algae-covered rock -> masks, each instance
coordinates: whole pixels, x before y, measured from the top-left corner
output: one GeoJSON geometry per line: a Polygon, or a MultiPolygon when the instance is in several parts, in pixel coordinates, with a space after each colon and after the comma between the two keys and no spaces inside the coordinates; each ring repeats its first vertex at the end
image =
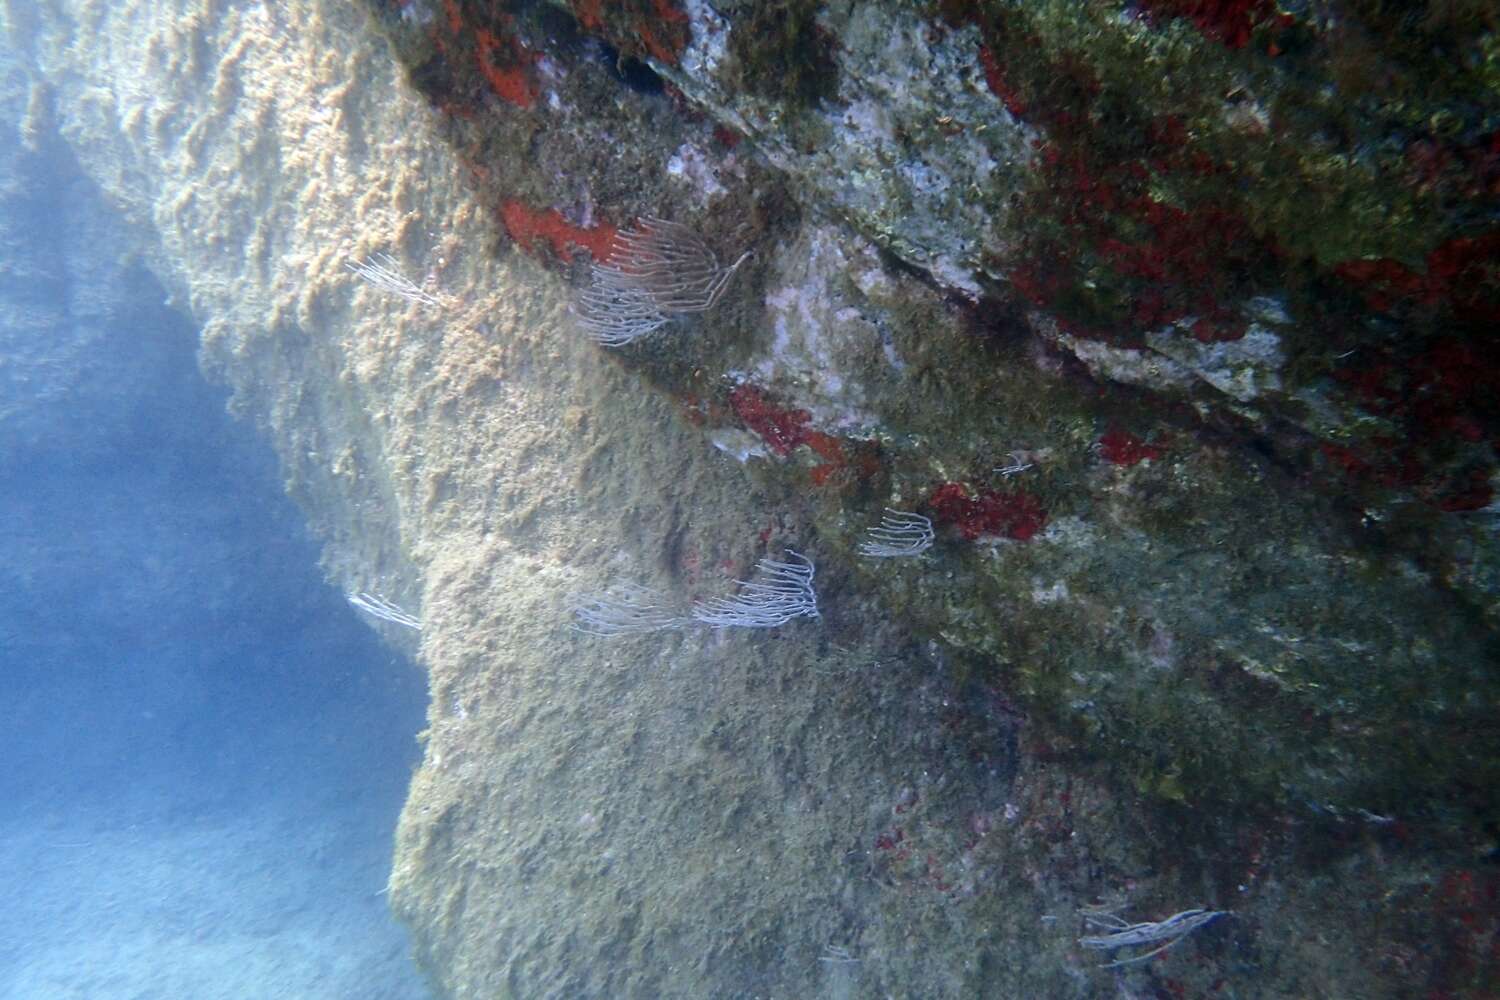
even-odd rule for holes
{"type": "MultiPolygon", "coordinates": [[[[571,8],[580,31],[605,43],[551,47],[540,27],[558,15],[517,8],[507,26],[515,46],[561,68],[533,76],[548,108],[481,100],[464,120],[532,130],[529,150],[576,166],[558,177],[526,170],[528,206],[500,217],[521,248],[562,263],[601,258],[600,231],[654,215],[694,224],[725,255],[756,251],[717,308],[614,352],[672,396],[762,482],[801,493],[821,538],[900,619],[964,657],[966,674],[1005,688],[1061,747],[1164,810],[1188,806],[1231,828],[1280,812],[1317,822],[1404,815],[1434,830],[1477,832],[1496,815],[1495,522],[1490,514],[1500,416],[1491,326],[1500,313],[1496,242],[1494,26],[1477,5],[1403,18],[1358,3],[1292,13],[1268,5],[995,4],[824,4],[813,12],[796,74],[775,31],[809,11],[773,5],[571,8]],[[914,564],[861,561],[857,546],[887,505],[937,521],[938,544],[914,564]],[[627,50],[648,63],[667,86],[598,91],[627,50]]],[[[457,16],[430,33],[449,47],[494,16],[456,4],[457,16]]],[[[488,126],[466,124],[454,141],[462,158],[488,126]]],[[[479,177],[479,190],[502,202],[507,191],[479,177]]]]}
{"type": "Polygon", "coordinates": [[[478,182],[521,247],[562,262],[608,254],[610,229],[647,215],[692,219],[723,252],[756,251],[720,306],[617,353],[688,405],[717,442],[748,430],[770,448],[729,450],[806,488],[826,540],[849,556],[888,503],[948,522],[925,587],[902,586],[894,605],[930,633],[986,659],[1067,732],[1111,756],[1142,788],[1170,773],[1170,799],[1374,809],[1373,800],[1449,802],[1442,777],[1456,767],[1491,775],[1492,629],[1496,616],[1490,500],[1498,419],[1488,323],[1500,298],[1483,211],[1496,198],[1486,138],[1498,125],[1482,16],[1461,6],[1415,25],[1352,4],[1336,18],[1240,6],[860,5],[624,8],[607,16],[581,4],[567,32],[553,7],[497,15],[451,3],[446,22],[416,29],[375,3],[398,42],[415,33],[449,55],[503,27],[529,98],[510,101],[485,60],[449,59],[443,92],[474,95],[453,137],[461,157],[477,159],[486,135],[528,130],[527,157],[487,160],[478,182]],[[622,88],[609,73],[629,49],[669,82],[668,89],[622,88]],[[775,33],[800,19],[806,59],[793,75],[775,33]],[[1411,36],[1464,57],[1456,68],[1425,57],[1411,36]],[[509,197],[511,174],[521,176],[527,203],[509,197]],[[1433,752],[1399,754],[1415,733],[1433,752]],[[1040,609],[1028,594],[1067,594],[1040,609]],[[1415,177],[1418,155],[1442,164],[1415,177]]]}

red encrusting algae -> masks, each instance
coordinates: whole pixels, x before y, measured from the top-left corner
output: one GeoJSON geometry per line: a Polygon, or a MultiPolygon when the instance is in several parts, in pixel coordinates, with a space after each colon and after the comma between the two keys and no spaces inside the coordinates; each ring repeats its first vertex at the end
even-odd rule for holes
{"type": "Polygon", "coordinates": [[[1493,230],[1480,236],[1455,238],[1440,245],[1427,254],[1421,272],[1388,258],[1352,260],[1335,265],[1333,272],[1360,289],[1369,307],[1379,312],[1389,312],[1401,306],[1441,306],[1461,322],[1491,326],[1500,325],[1500,230],[1493,230]]]}
{"type": "Polygon", "coordinates": [[[1500,449],[1500,346],[1490,337],[1443,336],[1417,350],[1399,351],[1396,347],[1355,357],[1348,366],[1333,370],[1332,375],[1365,411],[1378,415],[1398,432],[1340,445],[1324,444],[1321,450],[1326,459],[1352,479],[1389,489],[1413,488],[1424,501],[1448,513],[1488,507],[1494,497],[1490,481],[1500,449]]]}
{"type": "Polygon", "coordinates": [[[575,16],[586,31],[604,38],[631,55],[646,55],[662,63],[676,65],[691,36],[689,16],[670,0],[627,0],[606,4],[604,0],[572,0],[572,8],[575,16]],[[607,12],[613,15],[614,25],[606,16],[607,12]],[[624,25],[628,33],[622,33],[620,25],[624,25]]]}
{"type": "Polygon", "coordinates": [[[688,29],[689,17],[669,0],[651,0],[655,21],[647,17],[638,18],[635,23],[637,33],[650,55],[659,61],[675,65],[690,38],[688,29]]]}
{"type": "Polygon", "coordinates": [[[784,457],[800,444],[805,443],[811,431],[807,426],[812,416],[807,410],[787,410],[772,404],[758,388],[749,384],[741,384],[729,393],[729,402],[736,415],[745,426],[760,436],[774,454],[784,457]]]}
{"type": "Polygon", "coordinates": [[[1016,118],[1024,118],[1026,111],[1026,104],[1015,89],[1006,78],[1005,69],[989,46],[981,44],[979,48],[979,56],[987,84],[992,93],[999,97],[1009,112],[1016,118]]]}
{"type": "Polygon", "coordinates": [[[820,486],[848,486],[860,479],[867,479],[880,470],[876,449],[871,442],[850,441],[810,428],[811,415],[807,410],[783,408],[770,401],[760,389],[747,383],[738,386],[729,393],[729,406],[742,423],[761,438],[774,455],[785,457],[799,446],[805,445],[824,460],[808,472],[813,484],[820,486]]]}
{"type": "Polygon", "coordinates": [[[1256,290],[1257,279],[1279,255],[1274,241],[1256,234],[1234,205],[1189,197],[1181,206],[1165,202],[1154,188],[1164,178],[1182,174],[1192,179],[1214,175],[1225,168],[1192,146],[1182,122],[1169,117],[1149,123],[1144,156],[1114,160],[1082,143],[1065,128],[1054,128],[1052,140],[1036,142],[1039,185],[1032,195],[1030,208],[1038,219],[1052,219],[1060,226],[1022,240],[1019,256],[1010,262],[1012,284],[1025,299],[1054,312],[1065,331],[1090,339],[1134,347],[1142,333],[1180,322],[1195,339],[1207,343],[1241,339],[1248,328],[1239,308],[1256,290]]]}
{"type": "Polygon", "coordinates": [[[516,37],[499,35],[487,29],[481,28],[475,31],[479,70],[496,94],[512,105],[525,109],[533,106],[537,95],[537,89],[529,71],[529,66],[538,60],[540,54],[528,51],[516,37]]]}
{"type": "Polygon", "coordinates": [[[929,498],[928,503],[939,523],[956,526],[966,540],[972,541],[984,536],[1006,537],[1018,541],[1029,541],[1044,528],[1047,522],[1047,514],[1037,497],[1023,491],[1008,492],[986,491],[972,498],[964,484],[951,482],[940,485],[929,498]]]}
{"type": "Polygon", "coordinates": [[[462,11],[458,0],[443,0],[443,2],[449,33],[456,35],[460,33],[464,25],[462,11]]]}
{"type": "MultiPolygon", "coordinates": [[[[478,25],[466,22],[463,5],[456,0],[443,0],[444,22],[433,34],[433,41],[447,64],[456,65],[469,58],[467,34],[472,34],[474,60],[480,75],[493,93],[511,105],[524,109],[534,106],[539,91],[530,68],[540,59],[540,53],[532,51],[517,34],[515,18],[507,14],[484,18],[489,24],[478,25]]],[[[470,101],[453,100],[454,81],[450,79],[445,87],[425,90],[431,100],[447,113],[468,118],[471,114],[470,101]]]]}
{"type": "Polygon", "coordinates": [[[1159,459],[1166,451],[1164,445],[1152,445],[1127,432],[1119,430],[1111,430],[1099,438],[1099,454],[1107,462],[1118,465],[1132,466],[1142,461],[1159,459]]]}
{"type": "Polygon", "coordinates": [[[603,262],[609,259],[618,229],[606,222],[587,228],[571,224],[557,209],[537,210],[511,198],[500,206],[501,219],[509,235],[527,251],[536,254],[539,241],[549,244],[554,254],[571,262],[579,248],[587,249],[595,262],[603,262]]]}

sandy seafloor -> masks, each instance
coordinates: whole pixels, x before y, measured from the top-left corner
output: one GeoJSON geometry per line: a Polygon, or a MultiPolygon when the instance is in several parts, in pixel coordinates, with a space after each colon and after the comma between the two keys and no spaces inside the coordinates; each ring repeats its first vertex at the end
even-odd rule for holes
{"type": "Polygon", "coordinates": [[[186,787],[147,797],[137,792],[39,816],[10,817],[0,827],[0,869],[30,875],[18,882],[0,919],[0,996],[31,1000],[206,1000],[256,998],[344,998],[366,1000],[419,1000],[430,995],[410,960],[405,932],[392,920],[381,891],[389,861],[387,836],[401,790],[388,789],[364,803],[320,801],[309,793],[200,812],[191,802],[200,789],[186,787]]]}
{"type": "Polygon", "coordinates": [[[417,1000],[430,996],[383,894],[393,847],[392,832],[415,760],[426,689],[420,672],[381,644],[343,597],[319,579],[315,550],[248,427],[235,426],[193,368],[190,340],[165,329],[135,332],[133,361],[113,369],[154,432],[138,438],[104,418],[98,393],[79,387],[53,408],[54,427],[74,448],[27,462],[7,453],[10,476],[0,487],[0,549],[8,552],[6,612],[25,602],[25,633],[5,631],[0,649],[0,690],[8,715],[0,746],[0,998],[7,1000],[212,1000],[222,998],[341,998],[417,1000]],[[184,415],[197,447],[152,419],[156,406],[184,415]]]}

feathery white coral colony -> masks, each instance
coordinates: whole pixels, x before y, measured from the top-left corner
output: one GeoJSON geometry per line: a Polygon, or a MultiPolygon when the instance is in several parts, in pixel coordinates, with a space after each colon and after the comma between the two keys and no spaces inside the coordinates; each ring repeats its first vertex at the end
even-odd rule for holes
{"type": "Polygon", "coordinates": [[[699,235],[684,225],[654,218],[641,219],[637,228],[617,233],[608,256],[592,265],[591,284],[580,294],[578,312],[580,327],[595,342],[608,347],[621,347],[660,329],[676,315],[705,312],[717,304],[735,270],[751,255],[748,250],[728,266],[721,266],[715,253],[699,235]]]}
{"type": "Polygon", "coordinates": [[[866,539],[860,546],[859,550],[862,555],[879,558],[894,558],[918,556],[931,547],[935,538],[935,534],[931,520],[923,515],[886,508],[881,522],[878,526],[868,529],[866,539]]]}
{"type": "Polygon", "coordinates": [[[731,627],[763,628],[776,627],[799,617],[820,617],[813,582],[816,568],[810,559],[788,549],[789,560],[761,559],[754,577],[738,583],[734,596],[695,601],[687,615],[674,612],[657,593],[635,585],[618,586],[600,594],[583,595],[572,603],[574,630],[604,636],[642,634],[697,624],[717,629],[731,627]]]}
{"type": "Polygon", "coordinates": [[[738,584],[738,591],[734,596],[695,601],[692,610],[692,619],[714,628],[737,627],[765,628],[778,626],[798,617],[819,617],[816,594],[813,585],[815,567],[811,560],[791,550],[786,551],[791,560],[783,561],[764,558],[758,563],[756,577],[738,584]]]}
{"type": "Polygon", "coordinates": [[[363,261],[345,261],[345,267],[373,287],[398,296],[411,303],[440,307],[444,306],[442,300],[425,290],[402,273],[397,262],[389,253],[376,253],[363,261]]]}
{"type": "Polygon", "coordinates": [[[1105,933],[1080,937],[1079,944],[1086,948],[1098,951],[1113,951],[1114,949],[1158,945],[1148,951],[1112,961],[1101,967],[1108,968],[1132,964],[1146,960],[1172,947],[1186,936],[1229,912],[1194,908],[1177,913],[1160,921],[1129,924],[1115,914],[1107,913],[1085,913],[1084,918],[1088,925],[1105,933]]]}
{"type": "Polygon", "coordinates": [[[572,610],[575,620],[573,627],[576,631],[602,636],[614,636],[640,634],[683,627],[692,620],[672,612],[654,591],[632,584],[621,584],[599,594],[582,596],[573,603],[572,610]]]}
{"type": "Polygon", "coordinates": [[[376,618],[416,631],[422,631],[422,621],[381,596],[364,592],[346,594],[347,601],[356,608],[376,618]]]}

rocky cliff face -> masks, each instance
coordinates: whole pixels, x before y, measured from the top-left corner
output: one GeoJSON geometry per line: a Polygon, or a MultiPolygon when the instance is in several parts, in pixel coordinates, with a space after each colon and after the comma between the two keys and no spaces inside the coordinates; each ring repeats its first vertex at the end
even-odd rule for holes
{"type": "Polygon", "coordinates": [[[422,618],[417,654],[432,679],[427,753],[404,818],[391,891],[439,988],[456,996],[1034,995],[1480,995],[1494,988],[1492,874],[1475,859],[1495,849],[1496,395],[1498,38],[1485,5],[1449,4],[1407,17],[1358,1],[1283,12],[1268,4],[482,4],[457,0],[137,5],[76,0],[55,10],[8,5],[9,28],[84,165],[133,221],[140,248],[204,328],[204,360],[275,440],[292,491],[327,540],[327,571],[347,590],[379,591],[422,618]],[[675,607],[722,593],[788,547],[814,559],[822,614],[766,632],[680,628],[615,640],[570,631],[569,598],[623,583],[651,586],[675,607]],[[1078,912],[1099,903],[1136,920],[1200,905],[1233,911],[1157,963],[1099,972],[1078,912]],[[918,558],[865,558],[859,549],[887,506],[929,518],[935,543],[918,558]],[[344,266],[382,249],[429,302],[357,280],[344,266]],[[639,253],[666,234],[681,253],[657,279],[639,253]],[[588,330],[631,334],[602,348],[588,330]]]}
{"type": "Polygon", "coordinates": [[[1460,760],[1478,764],[1489,750],[1454,747],[1438,734],[1475,731],[1493,695],[1485,656],[1496,614],[1491,504],[1500,385],[1490,328],[1500,315],[1496,246],[1495,51],[1480,7],[1401,21],[1354,3],[1293,17],[1267,5],[819,5],[518,7],[509,11],[415,2],[373,5],[416,87],[450,119],[449,138],[503,227],[520,248],[564,267],[653,216],[693,225],[727,261],[753,249],[718,305],[618,351],[740,455],[756,437],[765,473],[806,493],[824,543],[849,556],[886,505],[931,515],[946,532],[943,571],[910,576],[867,562],[867,586],[987,667],[1084,744],[1103,736],[1142,792],[1184,801],[1285,802],[1380,810],[1431,790],[1460,760]],[[1425,768],[1399,749],[1415,726],[1434,750],[1425,768]]]}

